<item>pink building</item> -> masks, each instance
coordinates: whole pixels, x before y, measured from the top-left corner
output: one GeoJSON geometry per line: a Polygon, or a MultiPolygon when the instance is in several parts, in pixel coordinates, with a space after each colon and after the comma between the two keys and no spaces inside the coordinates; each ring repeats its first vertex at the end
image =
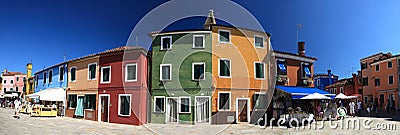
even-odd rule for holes
{"type": "Polygon", "coordinates": [[[5,69],[2,73],[2,89],[0,93],[0,95],[4,95],[6,93],[18,93],[19,95],[23,92],[24,88],[24,79],[26,78],[26,74],[24,74],[20,72],[9,72],[6,70],[5,69]]]}

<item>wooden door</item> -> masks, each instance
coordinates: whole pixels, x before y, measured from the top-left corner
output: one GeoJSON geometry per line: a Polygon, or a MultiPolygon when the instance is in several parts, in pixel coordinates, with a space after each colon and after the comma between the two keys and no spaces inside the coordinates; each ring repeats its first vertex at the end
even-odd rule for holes
{"type": "Polygon", "coordinates": [[[109,105],[108,100],[109,102],[109,97],[107,96],[102,96],[101,99],[101,121],[106,122],[108,122],[108,117],[109,105]]]}
{"type": "Polygon", "coordinates": [[[247,113],[248,110],[246,109],[248,108],[247,105],[248,105],[247,100],[238,100],[238,122],[248,122],[247,113]]]}

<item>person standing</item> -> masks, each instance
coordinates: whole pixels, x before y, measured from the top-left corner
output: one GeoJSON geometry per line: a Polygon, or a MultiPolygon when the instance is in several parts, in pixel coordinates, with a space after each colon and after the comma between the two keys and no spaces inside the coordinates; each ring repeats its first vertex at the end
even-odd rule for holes
{"type": "Polygon", "coordinates": [[[355,104],[352,100],[349,104],[350,114],[353,118],[355,115],[355,104]]]}
{"type": "Polygon", "coordinates": [[[19,116],[20,107],[21,101],[20,103],[19,98],[18,98],[14,101],[15,111],[15,115],[17,119],[21,118],[19,116]]]}
{"type": "Polygon", "coordinates": [[[361,101],[358,101],[357,105],[357,109],[358,111],[357,112],[359,117],[361,115],[362,107],[361,108],[362,104],[361,101]]]}

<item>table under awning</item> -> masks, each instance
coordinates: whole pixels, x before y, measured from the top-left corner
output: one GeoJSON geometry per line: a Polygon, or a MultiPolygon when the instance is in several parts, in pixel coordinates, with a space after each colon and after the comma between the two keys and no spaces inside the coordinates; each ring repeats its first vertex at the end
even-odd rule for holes
{"type": "Polygon", "coordinates": [[[8,93],[10,94],[5,94],[4,97],[18,97],[18,94],[16,93],[8,93]]]}
{"type": "Polygon", "coordinates": [[[318,93],[326,96],[332,98],[334,98],[336,95],[319,89],[315,88],[300,87],[288,86],[276,86],[277,89],[287,93],[291,94],[293,100],[294,99],[300,99],[306,96],[314,93],[318,93]]]}
{"type": "Polygon", "coordinates": [[[26,96],[29,98],[39,98],[40,100],[47,101],[63,101],[65,100],[65,96],[66,94],[63,88],[50,88],[43,90],[26,96]]]}

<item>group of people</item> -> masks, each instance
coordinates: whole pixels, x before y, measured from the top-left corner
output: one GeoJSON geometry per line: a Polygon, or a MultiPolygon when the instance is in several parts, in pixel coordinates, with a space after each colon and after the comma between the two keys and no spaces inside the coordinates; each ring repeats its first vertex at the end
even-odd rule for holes
{"type": "Polygon", "coordinates": [[[380,108],[386,110],[387,113],[390,114],[391,114],[391,112],[395,111],[395,101],[392,99],[387,99],[387,101],[385,102],[381,101],[381,102],[379,105],[377,100],[373,101],[368,101],[366,105],[367,109],[367,111],[369,114],[370,116],[371,112],[375,112],[377,114],[380,108]],[[385,108],[382,108],[383,107],[385,108]]]}

